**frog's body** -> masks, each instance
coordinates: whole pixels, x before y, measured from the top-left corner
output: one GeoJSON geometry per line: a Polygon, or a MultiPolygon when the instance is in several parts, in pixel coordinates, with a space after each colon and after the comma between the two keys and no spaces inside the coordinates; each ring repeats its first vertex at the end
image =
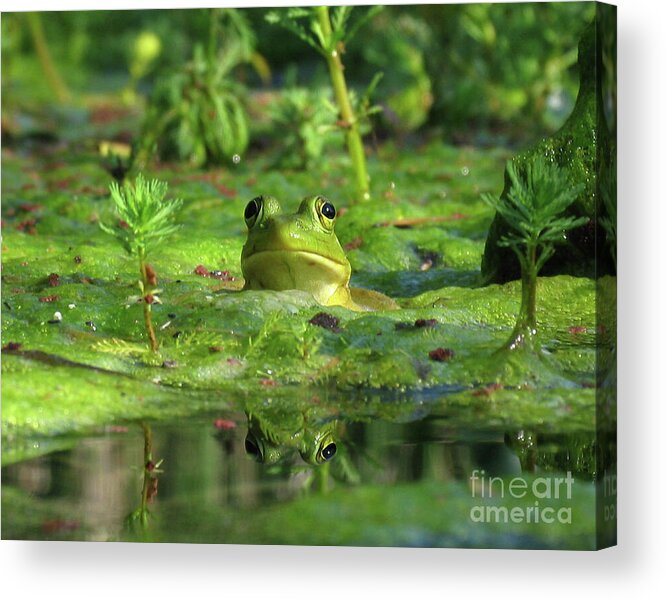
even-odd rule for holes
{"type": "Polygon", "coordinates": [[[260,289],[281,290],[296,289],[310,292],[319,303],[325,306],[338,305],[355,310],[386,310],[399,308],[394,301],[381,293],[370,290],[349,287],[351,266],[334,232],[336,211],[332,204],[322,196],[307,197],[301,203],[297,212],[293,214],[282,214],[278,200],[269,196],[261,196],[250,201],[245,210],[245,218],[248,229],[248,237],[242,251],[241,265],[245,282],[244,289],[260,289]]]}

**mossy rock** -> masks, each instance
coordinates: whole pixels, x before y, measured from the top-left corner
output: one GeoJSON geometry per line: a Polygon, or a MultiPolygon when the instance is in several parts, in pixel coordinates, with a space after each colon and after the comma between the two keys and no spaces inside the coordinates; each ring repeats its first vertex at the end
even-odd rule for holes
{"type": "MultiPolygon", "coordinates": [[[[602,76],[601,53],[601,31],[599,20],[595,19],[583,30],[578,49],[578,64],[580,72],[580,85],[577,100],[571,115],[558,131],[512,159],[519,172],[538,157],[542,157],[568,172],[573,182],[585,184],[583,192],[567,211],[572,216],[589,218],[589,223],[567,233],[568,241],[557,246],[555,254],[545,265],[542,274],[547,275],[565,274],[594,277],[610,272],[612,263],[604,231],[598,220],[606,213],[598,192],[600,172],[610,173],[615,147],[614,135],[609,130],[602,107],[601,80],[602,76]]],[[[486,282],[501,283],[521,277],[519,265],[512,249],[498,246],[498,241],[510,231],[510,225],[497,213],[489,229],[482,261],[482,274],[486,282]]],[[[501,199],[505,202],[512,184],[506,169],[501,199]]]]}

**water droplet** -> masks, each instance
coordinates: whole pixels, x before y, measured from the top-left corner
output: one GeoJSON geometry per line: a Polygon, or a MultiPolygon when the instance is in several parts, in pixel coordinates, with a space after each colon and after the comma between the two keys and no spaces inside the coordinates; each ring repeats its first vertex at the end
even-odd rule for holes
{"type": "Polygon", "coordinates": [[[334,58],[338,56],[338,54],[336,50],[334,50],[331,52],[331,56],[334,58]]]}
{"type": "Polygon", "coordinates": [[[397,187],[396,186],[395,182],[391,181],[389,186],[391,190],[393,190],[397,187]]]}
{"type": "Polygon", "coordinates": [[[444,199],[447,197],[447,191],[443,190],[440,192],[440,196],[443,200],[444,199]]]}
{"type": "Polygon", "coordinates": [[[364,192],[363,197],[364,200],[368,200],[370,199],[370,195],[369,192],[364,192]]]}
{"type": "Polygon", "coordinates": [[[463,166],[461,170],[462,175],[465,176],[469,175],[470,170],[469,169],[467,166],[463,166]]]}
{"type": "Polygon", "coordinates": [[[241,159],[240,155],[236,154],[234,154],[232,158],[232,160],[234,164],[238,164],[241,160],[241,159]]]}

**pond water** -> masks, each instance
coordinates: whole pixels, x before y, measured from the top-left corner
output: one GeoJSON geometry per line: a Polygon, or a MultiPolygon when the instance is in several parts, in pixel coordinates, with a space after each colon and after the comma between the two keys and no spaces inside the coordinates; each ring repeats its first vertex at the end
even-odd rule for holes
{"type": "Polygon", "coordinates": [[[359,418],[323,416],[315,394],[309,407],[277,402],[252,411],[219,411],[174,421],[113,424],[89,435],[32,440],[42,455],[6,466],[2,472],[2,530],[4,539],[85,540],[270,544],[470,547],[591,548],[595,546],[595,477],[599,460],[593,432],[559,434],[550,430],[462,426],[442,410],[428,411],[428,399],[414,394],[407,398],[384,398],[384,404],[411,404],[416,410],[390,419],[367,414],[359,418]],[[127,517],[140,508],[145,488],[149,515],[144,525],[127,517]],[[544,488],[559,481],[560,494],[543,495],[544,488]],[[144,454],[147,434],[152,455],[144,454]],[[141,468],[149,455],[151,471],[141,468]]]}

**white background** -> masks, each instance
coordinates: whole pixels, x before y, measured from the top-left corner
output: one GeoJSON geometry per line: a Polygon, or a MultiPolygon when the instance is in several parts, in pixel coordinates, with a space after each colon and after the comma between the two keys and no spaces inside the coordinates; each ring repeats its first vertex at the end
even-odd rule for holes
{"type": "MultiPolygon", "coordinates": [[[[647,0],[618,0],[619,85],[619,383],[620,405],[619,448],[619,547],[595,553],[508,551],[165,545],[0,542],[0,590],[5,598],[154,598],[250,597],[277,598],[416,597],[494,598],[646,598],[666,598],[664,543],[666,508],[664,463],[666,384],[664,360],[664,300],[660,290],[666,271],[664,264],[666,180],[664,111],[666,107],[664,83],[666,68],[666,24],[662,2],[647,0]]],[[[188,7],[185,2],[143,1],[50,2],[25,0],[2,3],[3,10],[188,7]]],[[[193,6],[236,5],[228,1],[196,2],[193,6]]],[[[271,0],[270,5],[295,5],[291,2],[271,0]]]]}

